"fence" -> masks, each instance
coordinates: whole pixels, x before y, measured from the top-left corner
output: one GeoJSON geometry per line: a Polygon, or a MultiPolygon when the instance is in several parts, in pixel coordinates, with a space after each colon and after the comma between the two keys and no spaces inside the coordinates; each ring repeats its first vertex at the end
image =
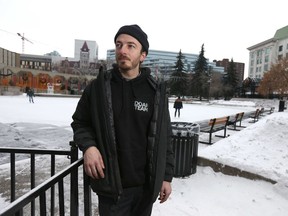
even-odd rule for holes
{"type": "MultiPolygon", "coordinates": [[[[10,215],[20,216],[24,215],[23,211],[30,203],[30,211],[29,215],[34,216],[37,211],[37,215],[44,216],[49,212],[47,203],[49,203],[50,211],[51,216],[57,215],[64,216],[65,214],[65,201],[66,199],[64,191],[64,178],[70,175],[70,206],[66,213],[68,212],[72,216],[78,216],[79,214],[78,168],[83,164],[83,158],[78,159],[78,148],[74,142],[70,142],[71,151],[59,150],[12,148],[0,148],[0,153],[5,153],[10,154],[10,194],[10,199],[11,203],[0,211],[0,216],[12,216],[10,215]],[[16,199],[16,173],[15,169],[16,159],[16,154],[25,154],[30,155],[30,179],[31,191],[16,199]],[[51,170],[51,177],[37,186],[35,186],[35,155],[51,155],[51,161],[50,168],[51,170]],[[66,155],[70,158],[71,164],[59,173],[55,174],[55,155],[66,155]],[[58,185],[58,202],[56,205],[56,198],[55,185],[58,185]],[[36,208],[35,202],[39,198],[39,208],[36,208]],[[50,198],[47,200],[47,194],[50,189],[50,198]]],[[[91,215],[91,191],[89,185],[89,178],[83,173],[83,188],[84,204],[83,211],[85,211],[79,215],[91,215]]]]}
{"type": "MultiPolygon", "coordinates": [[[[58,215],[63,216],[69,214],[73,216],[83,215],[88,216],[92,215],[91,202],[91,190],[89,184],[89,178],[84,174],[84,170],[82,168],[83,178],[83,208],[81,208],[83,212],[79,212],[79,175],[79,167],[83,165],[83,158],[78,159],[78,148],[74,142],[70,142],[71,147],[70,151],[64,150],[35,149],[25,148],[10,148],[0,147],[0,153],[5,154],[10,154],[10,204],[0,210],[0,216],[20,216],[25,215],[38,216],[45,216],[49,213],[50,216],[58,215]],[[16,198],[16,154],[25,154],[30,156],[30,184],[31,190],[20,197],[16,198]],[[36,155],[50,155],[51,158],[50,163],[51,177],[37,186],[35,182],[36,176],[35,161],[36,155]],[[70,165],[61,171],[55,174],[55,155],[67,155],[70,159],[70,165]],[[64,178],[70,175],[70,205],[68,209],[65,205],[67,205],[67,197],[65,197],[64,182],[64,178]],[[58,185],[58,204],[55,198],[57,194],[55,190],[55,185],[58,185]],[[39,200],[39,206],[35,204],[36,200],[39,200]],[[49,191],[50,193],[50,197],[46,198],[49,191]],[[29,208],[30,206],[30,211],[28,214],[29,208]]],[[[175,177],[184,176],[196,173],[198,145],[198,134],[192,134],[185,136],[180,136],[179,134],[172,136],[173,145],[175,157],[175,177]]]]}

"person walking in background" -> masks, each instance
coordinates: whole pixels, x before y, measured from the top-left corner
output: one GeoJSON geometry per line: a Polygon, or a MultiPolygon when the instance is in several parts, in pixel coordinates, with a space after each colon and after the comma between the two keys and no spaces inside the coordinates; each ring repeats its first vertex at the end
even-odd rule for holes
{"type": "Polygon", "coordinates": [[[119,29],[114,38],[116,62],[112,69],[107,71],[100,71],[98,76],[85,89],[79,101],[72,117],[73,121],[71,125],[74,135],[74,140],[83,152],[85,173],[90,177],[91,188],[98,194],[99,214],[103,216],[147,216],[151,215],[153,204],[158,198],[161,204],[167,200],[172,190],[171,186],[174,170],[174,157],[171,139],[172,133],[165,82],[156,81],[152,76],[149,68],[140,67],[148,53],[149,45],[146,33],[137,25],[126,25],[119,29]]]}
{"type": "Polygon", "coordinates": [[[27,92],[27,96],[29,97],[29,102],[32,103],[30,102],[34,103],[33,97],[35,96],[34,93],[33,89],[29,88],[27,92]]]}
{"type": "Polygon", "coordinates": [[[179,95],[178,98],[175,100],[174,105],[175,112],[174,116],[175,118],[178,111],[178,117],[180,117],[180,109],[184,108],[183,107],[183,104],[181,99],[179,95]]]}

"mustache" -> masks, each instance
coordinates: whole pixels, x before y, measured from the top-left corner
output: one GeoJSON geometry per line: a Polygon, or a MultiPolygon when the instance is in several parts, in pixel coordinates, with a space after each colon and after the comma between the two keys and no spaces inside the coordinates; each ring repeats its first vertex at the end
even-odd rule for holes
{"type": "Polygon", "coordinates": [[[124,55],[121,55],[116,58],[119,60],[130,60],[130,58],[124,55]]]}

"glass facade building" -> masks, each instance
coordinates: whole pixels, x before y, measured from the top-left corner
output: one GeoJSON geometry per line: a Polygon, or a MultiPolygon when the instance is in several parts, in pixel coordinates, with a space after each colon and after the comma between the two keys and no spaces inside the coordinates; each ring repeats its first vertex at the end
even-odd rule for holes
{"type": "MultiPolygon", "coordinates": [[[[150,68],[152,73],[153,74],[157,77],[163,78],[164,79],[168,79],[175,69],[174,68],[176,64],[177,58],[179,52],[175,52],[155,50],[149,50],[148,56],[146,58],[142,65],[150,68]]],[[[181,54],[186,58],[183,59],[184,67],[187,73],[193,73],[195,63],[198,59],[198,55],[196,54],[184,53],[181,54]]],[[[115,63],[115,49],[109,49],[111,50],[107,50],[107,68],[111,68],[113,63],[115,63]]],[[[210,69],[211,69],[215,72],[219,72],[224,73],[224,67],[222,67],[216,66],[216,62],[209,62],[209,59],[208,61],[208,65],[210,69]]]]}

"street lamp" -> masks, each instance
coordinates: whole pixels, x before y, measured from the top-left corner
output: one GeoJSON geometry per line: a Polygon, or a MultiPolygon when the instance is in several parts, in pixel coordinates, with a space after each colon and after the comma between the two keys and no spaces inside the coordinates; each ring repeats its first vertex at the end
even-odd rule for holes
{"type": "Polygon", "coordinates": [[[208,92],[208,102],[210,102],[210,91],[212,79],[210,76],[209,79],[207,82],[209,83],[208,92]]]}

